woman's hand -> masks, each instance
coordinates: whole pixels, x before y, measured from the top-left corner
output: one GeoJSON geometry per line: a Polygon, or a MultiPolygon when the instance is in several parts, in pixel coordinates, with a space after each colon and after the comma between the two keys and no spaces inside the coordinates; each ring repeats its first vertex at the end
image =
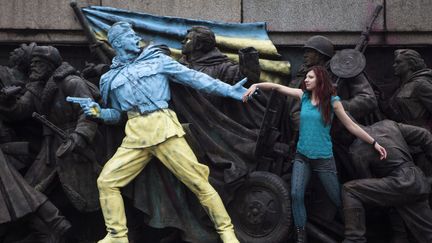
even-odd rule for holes
{"type": "Polygon", "coordinates": [[[387,152],[385,148],[380,145],[376,142],[374,145],[374,149],[378,151],[380,155],[380,160],[386,159],[387,156],[387,152]]]}
{"type": "Polygon", "coordinates": [[[243,102],[247,102],[250,98],[256,91],[257,90],[257,86],[258,85],[255,84],[251,85],[247,91],[243,94],[242,98],[243,102]]]}

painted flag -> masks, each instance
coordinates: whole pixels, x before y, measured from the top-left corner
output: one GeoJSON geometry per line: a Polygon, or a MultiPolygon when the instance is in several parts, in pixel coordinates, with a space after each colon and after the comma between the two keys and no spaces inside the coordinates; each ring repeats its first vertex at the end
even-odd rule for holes
{"type": "Polygon", "coordinates": [[[137,34],[139,34],[145,43],[163,44],[167,45],[170,49],[174,58],[180,59],[182,43],[181,42],[187,34],[187,30],[196,25],[207,26],[215,33],[218,48],[233,61],[238,62],[238,50],[247,47],[251,46],[258,50],[260,57],[261,74],[260,79],[262,81],[278,83],[286,83],[290,77],[290,62],[280,60],[280,56],[272,42],[269,38],[266,29],[266,25],[264,22],[246,23],[234,23],[199,20],[184,18],[160,16],[109,7],[99,6],[89,6],[82,9],[94,32],[97,39],[107,43],[107,31],[114,22],[121,21],[126,21],[132,24],[137,34]]]}

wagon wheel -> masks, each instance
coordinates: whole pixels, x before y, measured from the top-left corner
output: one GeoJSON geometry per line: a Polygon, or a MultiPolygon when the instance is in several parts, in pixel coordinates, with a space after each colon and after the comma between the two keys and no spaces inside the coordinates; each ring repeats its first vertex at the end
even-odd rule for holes
{"type": "Polygon", "coordinates": [[[236,233],[240,241],[244,243],[266,243],[270,242],[275,243],[284,242],[288,239],[291,227],[291,209],[289,188],[283,179],[276,175],[268,172],[259,171],[251,173],[243,185],[238,189],[233,201],[229,204],[228,208],[232,217],[235,227],[236,233]]]}

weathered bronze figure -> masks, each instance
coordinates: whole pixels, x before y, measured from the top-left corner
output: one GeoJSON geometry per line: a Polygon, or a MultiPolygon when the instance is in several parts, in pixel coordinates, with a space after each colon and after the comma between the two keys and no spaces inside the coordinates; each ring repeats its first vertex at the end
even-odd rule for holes
{"type": "MultiPolygon", "coordinates": [[[[260,69],[257,51],[253,47],[243,49],[239,51],[239,57],[240,63],[234,63],[216,47],[216,41],[214,33],[208,27],[202,26],[195,26],[188,30],[188,33],[183,41],[182,53],[183,55],[179,62],[192,69],[205,73],[210,76],[223,81],[229,84],[234,84],[247,76],[249,85],[259,81],[260,69]]],[[[213,106],[233,120],[250,129],[258,129],[261,123],[264,114],[265,104],[265,100],[257,100],[248,105],[242,105],[241,103],[220,97],[203,94],[211,102],[213,106]]]]}
{"type": "Polygon", "coordinates": [[[411,156],[409,146],[420,146],[426,154],[428,158],[432,159],[432,136],[426,129],[418,127],[395,122],[390,120],[384,120],[363,128],[388,150],[388,156],[386,160],[380,160],[371,145],[357,140],[350,146],[351,156],[357,172],[361,179],[351,181],[344,184],[342,192],[345,222],[345,239],[343,243],[366,242],[365,234],[366,230],[365,217],[365,207],[395,207],[416,239],[421,243],[432,242],[432,212],[428,203],[428,196],[430,192],[430,184],[421,170],[415,165],[411,156]]]}
{"type": "Polygon", "coordinates": [[[241,86],[246,80],[241,81],[232,86],[212,78],[207,75],[187,68],[165,55],[159,47],[151,45],[141,50],[139,44],[140,38],[133,30],[131,24],[124,22],[117,22],[108,30],[108,40],[117,53],[110,70],[102,76],[100,84],[102,97],[108,108],[102,108],[95,102],[82,105],[86,115],[101,119],[107,123],[115,124],[120,121],[121,112],[127,112],[128,118],[125,129],[126,136],[114,155],[105,165],[98,179],[98,185],[101,206],[108,232],[105,238],[98,242],[103,243],[128,242],[126,220],[124,205],[120,190],[139,174],[153,157],[157,157],[165,166],[195,194],[213,222],[216,230],[223,242],[232,243],[238,242],[230,219],[218,194],[208,182],[209,171],[207,166],[199,163],[183,136],[185,134],[174,112],[167,107],[170,99],[169,78],[177,82],[209,93],[241,100],[241,94],[246,90],[241,86]]]}
{"type": "Polygon", "coordinates": [[[30,71],[30,66],[31,54],[33,50],[36,45],[35,43],[28,44],[30,45],[23,44],[19,47],[13,50],[10,54],[9,61],[10,67],[4,66],[0,66],[0,87],[2,88],[10,86],[16,86],[23,87],[28,82],[28,78],[30,71]]]}
{"type": "MultiPolygon", "coordinates": [[[[62,58],[57,49],[51,46],[38,46],[33,49],[31,62],[30,81],[26,86],[26,91],[19,98],[13,97],[3,100],[0,106],[0,112],[5,120],[12,122],[31,118],[33,112],[37,112],[46,116],[47,119],[69,135],[65,141],[54,133],[48,128],[44,126],[42,144],[38,155],[27,171],[24,177],[30,186],[44,193],[50,198],[56,196],[65,197],[67,203],[82,212],[96,211],[99,207],[96,182],[98,171],[95,161],[88,161],[89,159],[76,153],[79,149],[91,147],[93,139],[97,131],[97,123],[87,119],[78,105],[69,104],[65,99],[67,95],[96,98],[97,89],[79,77],[77,71],[66,62],[62,62],[62,58]],[[65,153],[56,153],[60,151],[65,153]]],[[[55,205],[61,208],[66,205],[55,205]]]]}
{"type": "Polygon", "coordinates": [[[420,54],[414,50],[410,49],[399,49],[394,52],[395,58],[393,66],[395,76],[400,79],[400,86],[391,97],[390,99],[381,101],[380,104],[382,112],[390,119],[408,124],[422,127],[432,131],[432,70],[426,67],[426,65],[420,54]]]}
{"type": "Polygon", "coordinates": [[[6,227],[7,223],[19,221],[27,215],[29,227],[34,232],[19,242],[27,242],[54,243],[61,242],[63,236],[71,227],[70,223],[62,216],[57,208],[49,201],[45,195],[31,187],[10,161],[13,160],[20,160],[21,153],[19,154],[17,147],[21,147],[19,150],[28,150],[28,143],[13,141],[14,134],[11,134],[12,130],[8,128],[1,122],[0,129],[1,133],[0,140],[0,223],[2,227],[6,227]],[[12,152],[11,148],[16,148],[12,152]],[[4,148],[7,152],[2,152],[4,148]]]}

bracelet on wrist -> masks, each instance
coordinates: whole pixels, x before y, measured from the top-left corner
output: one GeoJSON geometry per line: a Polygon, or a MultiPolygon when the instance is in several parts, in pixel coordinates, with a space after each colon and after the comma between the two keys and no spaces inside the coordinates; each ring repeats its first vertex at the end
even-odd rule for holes
{"type": "Polygon", "coordinates": [[[373,141],[371,145],[374,147],[377,142],[378,141],[374,140],[373,141]]]}
{"type": "Polygon", "coordinates": [[[261,89],[259,89],[258,85],[255,86],[256,88],[254,92],[254,94],[258,94],[256,93],[261,89]]]}

